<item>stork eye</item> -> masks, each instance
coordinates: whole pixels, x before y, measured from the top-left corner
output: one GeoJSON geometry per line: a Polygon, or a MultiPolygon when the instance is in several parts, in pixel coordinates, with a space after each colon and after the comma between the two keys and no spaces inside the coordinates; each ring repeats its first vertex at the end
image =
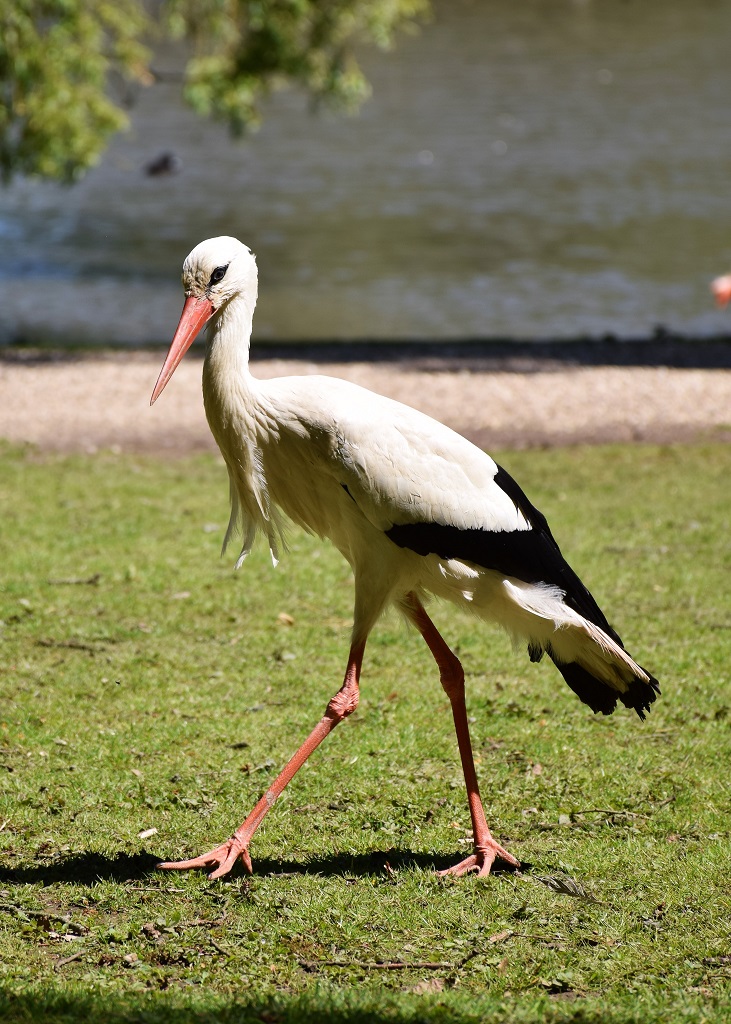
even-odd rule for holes
{"type": "Polygon", "coordinates": [[[222,280],[225,275],[228,268],[228,265],[219,267],[212,272],[209,284],[214,284],[218,283],[222,280]]]}

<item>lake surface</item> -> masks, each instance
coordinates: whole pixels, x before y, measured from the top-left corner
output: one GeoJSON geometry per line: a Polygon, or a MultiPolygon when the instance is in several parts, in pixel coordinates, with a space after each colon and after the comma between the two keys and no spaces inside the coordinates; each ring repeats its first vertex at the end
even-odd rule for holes
{"type": "MultiPolygon", "coordinates": [[[[263,129],[240,144],[185,109],[173,83],[142,90],[132,111],[132,130],[114,141],[100,166],[72,190],[26,180],[0,192],[0,340],[143,344],[169,341],[182,304],[179,276],[183,256],[203,237],[234,233],[257,251],[261,295],[254,334],[261,339],[370,338],[396,339],[642,337],[659,326],[696,337],[728,333],[731,317],[713,308],[708,281],[731,266],[731,4],[722,0],[489,0],[438,2],[432,22],[385,54],[366,51],[363,61],[375,93],[356,118],[312,112],[306,97],[282,92],[266,104],[263,129]],[[141,168],[164,151],[173,151],[183,164],[176,175],[149,178],[141,168]]],[[[154,62],[161,71],[180,68],[179,56],[166,51],[154,62]]]]}

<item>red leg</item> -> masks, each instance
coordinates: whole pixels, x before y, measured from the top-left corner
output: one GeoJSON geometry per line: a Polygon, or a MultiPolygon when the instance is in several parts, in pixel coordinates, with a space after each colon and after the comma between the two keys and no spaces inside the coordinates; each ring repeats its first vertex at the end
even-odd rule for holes
{"type": "Polygon", "coordinates": [[[208,878],[218,878],[228,873],[240,856],[248,872],[252,873],[252,865],[248,849],[251,838],[272,806],[301,766],[337,724],[357,708],[359,697],[359,680],[365,645],[363,641],[351,647],[345,678],[341,688],[328,704],[324,716],[230,839],[207,853],[192,859],[175,862],[164,862],[157,865],[161,869],[183,870],[191,868],[215,867],[208,878]]]}
{"type": "Polygon", "coordinates": [[[438,666],[442,685],[450,700],[467,792],[474,836],[474,853],[456,865],[438,874],[444,875],[451,874],[459,876],[474,870],[480,876],[489,875],[494,860],[498,857],[515,867],[519,867],[521,862],[496,842],[488,828],[480,795],[473,757],[465,700],[464,671],[458,659],[448,646],[432,622],[418,598],[412,592],[403,604],[404,610],[421,634],[429,648],[438,666]]]}

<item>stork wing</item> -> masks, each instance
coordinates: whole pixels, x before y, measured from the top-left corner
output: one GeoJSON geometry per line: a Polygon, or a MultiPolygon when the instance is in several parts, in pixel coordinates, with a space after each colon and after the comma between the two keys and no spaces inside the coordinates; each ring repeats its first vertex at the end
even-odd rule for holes
{"type": "Polygon", "coordinates": [[[428,416],[402,404],[352,384],[331,378],[311,376],[297,379],[298,408],[288,405],[300,424],[305,424],[309,441],[330,471],[347,490],[368,520],[384,532],[395,524],[436,523],[462,530],[479,529],[498,532],[530,529],[530,524],[514,500],[494,481],[499,469],[491,457],[451,429],[428,416]]]}
{"type": "MultiPolygon", "coordinates": [[[[332,473],[370,523],[385,533],[394,543],[422,555],[431,554],[467,561],[528,583],[548,583],[564,591],[567,604],[621,642],[586,587],[564,559],[544,517],[509,474],[486,453],[443,424],[411,408],[345,382],[322,377],[306,377],[308,383],[309,435],[332,473]]],[[[297,414],[300,422],[307,414],[301,407],[297,414]]]]}

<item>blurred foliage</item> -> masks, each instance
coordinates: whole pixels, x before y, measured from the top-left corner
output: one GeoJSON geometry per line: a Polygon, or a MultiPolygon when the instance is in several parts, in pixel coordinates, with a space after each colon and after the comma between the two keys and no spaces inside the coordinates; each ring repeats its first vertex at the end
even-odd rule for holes
{"type": "Polygon", "coordinates": [[[315,98],[324,98],[346,109],[355,107],[369,95],[370,88],[352,52],[353,44],[368,42],[388,48],[398,27],[412,24],[429,10],[428,0],[234,0],[168,0],[167,23],[172,35],[193,40],[196,51],[187,68],[185,96],[195,111],[224,120],[236,135],[258,124],[260,99],[273,88],[294,81],[306,87],[315,98]]]}
{"type": "Polygon", "coordinates": [[[72,182],[95,163],[111,135],[127,124],[126,114],[110,96],[114,80],[147,81],[149,53],[139,40],[149,28],[149,20],[139,0],[13,0],[0,6],[0,172],[6,182],[15,174],[30,174],[72,182]]]}
{"type": "Polygon", "coordinates": [[[0,173],[7,183],[14,175],[33,175],[72,183],[98,161],[112,135],[129,123],[124,108],[130,82],[148,86],[156,79],[150,68],[151,53],[145,43],[163,36],[187,42],[191,55],[185,71],[184,97],[198,113],[224,121],[235,135],[259,124],[261,100],[273,89],[295,83],[306,88],[315,99],[324,99],[340,107],[352,110],[369,95],[369,85],[352,51],[362,43],[388,47],[398,29],[412,26],[429,12],[430,0],[166,0],[154,6],[139,0],[16,0],[0,5],[0,173]]]}

